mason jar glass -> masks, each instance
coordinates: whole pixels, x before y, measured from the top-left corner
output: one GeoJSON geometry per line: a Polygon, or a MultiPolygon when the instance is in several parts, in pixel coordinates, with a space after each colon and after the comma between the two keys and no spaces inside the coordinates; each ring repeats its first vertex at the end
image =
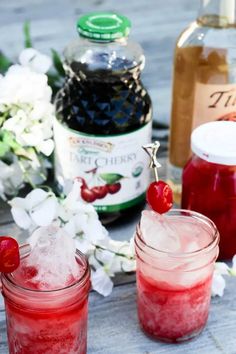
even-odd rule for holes
{"type": "MultiPolygon", "coordinates": [[[[137,227],[135,238],[135,247],[137,263],[137,302],[138,316],[141,327],[146,334],[156,339],[168,342],[178,342],[187,340],[194,337],[200,333],[206,324],[208,316],[211,294],[211,286],[215,260],[218,255],[219,232],[213,222],[199,213],[185,210],[172,210],[166,215],[167,219],[174,216],[180,223],[185,222],[186,218],[190,218],[199,224],[199,233],[202,230],[208,234],[210,242],[204,247],[193,252],[179,253],[166,252],[152,247],[144,241],[140,224],[137,227]]],[[[191,231],[188,239],[191,240],[191,231]]]]}
{"type": "MultiPolygon", "coordinates": [[[[9,354],[29,353],[58,354],[70,353],[71,354],[86,354],[87,340],[87,330],[88,296],[90,288],[90,269],[86,258],[82,253],[77,250],[75,255],[78,265],[84,269],[82,276],[74,281],[71,285],[56,290],[44,291],[24,287],[18,284],[13,272],[12,274],[2,274],[2,292],[5,302],[8,340],[9,346],[9,354]]],[[[30,245],[24,245],[20,247],[21,260],[30,254],[30,245]]]]}

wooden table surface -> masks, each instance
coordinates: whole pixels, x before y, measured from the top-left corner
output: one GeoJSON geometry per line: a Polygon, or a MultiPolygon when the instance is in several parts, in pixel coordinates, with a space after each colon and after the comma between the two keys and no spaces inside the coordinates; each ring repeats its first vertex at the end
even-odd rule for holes
{"type": "MultiPolygon", "coordinates": [[[[211,303],[209,320],[206,328],[200,336],[189,342],[181,344],[167,344],[154,341],[145,336],[139,328],[136,312],[136,292],[135,275],[120,274],[115,278],[115,286],[112,293],[109,297],[105,298],[94,292],[90,292],[89,310],[88,349],[88,354],[200,354],[236,354],[236,282],[235,278],[228,278],[225,294],[223,298],[214,298],[211,303]]],[[[0,208],[0,235],[6,234],[15,236],[22,244],[25,240],[26,234],[22,233],[12,221],[9,209],[4,203],[0,208]]],[[[122,240],[129,239],[133,234],[136,225],[140,215],[135,215],[132,219],[122,223],[118,222],[109,228],[111,238],[122,240]]],[[[6,331],[4,306],[2,297],[0,295],[0,354],[8,354],[6,331]]],[[[165,176],[165,165],[166,157],[160,160],[163,166],[160,176],[165,176]]]]}
{"type": "MultiPolygon", "coordinates": [[[[196,17],[198,0],[128,0],[56,0],[0,0],[0,48],[12,58],[16,57],[22,47],[23,38],[22,31],[22,23],[26,20],[31,20],[32,36],[36,48],[44,52],[49,52],[51,47],[61,51],[68,42],[76,36],[74,27],[76,18],[83,13],[93,10],[114,10],[129,16],[133,23],[132,38],[140,42],[144,49],[146,56],[146,67],[143,74],[143,80],[151,95],[154,106],[154,120],[159,123],[159,129],[154,129],[153,136],[161,138],[163,145],[162,157],[166,155],[168,129],[164,129],[163,125],[168,127],[170,110],[172,57],[175,40],[182,29],[196,17]]],[[[121,275],[115,279],[116,284],[111,296],[104,298],[94,292],[90,294],[88,344],[88,354],[232,354],[236,354],[236,286],[235,279],[231,278],[227,279],[227,287],[223,298],[214,298],[212,302],[208,324],[203,333],[197,338],[187,343],[175,345],[159,343],[151,340],[144,335],[139,328],[136,313],[135,276],[121,275]]],[[[9,210],[6,205],[0,205],[0,234],[10,234],[23,241],[25,237],[13,223],[9,210]]],[[[130,220],[119,222],[109,228],[113,238],[122,240],[131,238],[139,216],[138,214],[130,220]]],[[[8,354],[3,300],[0,296],[0,354],[8,354]]],[[[164,167],[161,173],[165,176],[165,166],[166,158],[162,158],[164,167]]]]}

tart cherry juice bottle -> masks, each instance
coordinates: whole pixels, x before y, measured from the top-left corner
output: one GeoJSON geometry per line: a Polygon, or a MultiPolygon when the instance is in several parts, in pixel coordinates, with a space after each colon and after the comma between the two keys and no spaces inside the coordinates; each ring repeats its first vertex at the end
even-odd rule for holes
{"type": "Polygon", "coordinates": [[[150,98],[140,79],[140,75],[144,65],[144,57],[141,47],[128,39],[131,23],[126,17],[112,13],[91,13],[80,18],[77,25],[80,37],[65,49],[65,62],[66,78],[64,86],[59,92],[56,98],[56,104],[57,118],[54,124],[55,154],[55,178],[58,186],[62,189],[66,187],[68,181],[76,179],[81,182],[81,198],[85,201],[93,204],[100,215],[103,221],[111,221],[133,209],[137,208],[145,199],[145,192],[149,182],[148,159],[140,145],[149,143],[151,139],[151,121],[152,111],[150,98]]]}

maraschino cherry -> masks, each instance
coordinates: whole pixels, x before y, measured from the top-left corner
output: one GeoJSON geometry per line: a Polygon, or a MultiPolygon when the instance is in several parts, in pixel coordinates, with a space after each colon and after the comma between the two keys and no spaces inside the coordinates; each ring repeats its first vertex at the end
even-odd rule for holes
{"type": "Polygon", "coordinates": [[[20,261],[19,246],[16,240],[8,236],[0,236],[0,272],[6,273],[10,273],[17,269],[19,265],[20,261]]]}
{"type": "Polygon", "coordinates": [[[152,209],[160,214],[162,214],[170,210],[173,205],[173,193],[169,185],[163,181],[158,179],[158,175],[157,168],[162,167],[157,160],[156,156],[158,148],[160,147],[160,143],[157,141],[152,144],[150,144],[143,146],[144,150],[147,152],[151,159],[149,167],[154,170],[155,176],[155,181],[150,184],[147,190],[146,195],[146,199],[149,205],[152,209]]]}

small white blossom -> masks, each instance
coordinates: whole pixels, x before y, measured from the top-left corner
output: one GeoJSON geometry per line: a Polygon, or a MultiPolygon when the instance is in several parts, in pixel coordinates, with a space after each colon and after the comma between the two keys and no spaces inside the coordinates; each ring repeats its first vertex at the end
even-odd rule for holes
{"type": "Polygon", "coordinates": [[[214,273],[213,276],[212,287],[211,292],[212,290],[212,296],[218,296],[222,297],[224,293],[224,291],[226,284],[225,280],[221,274],[214,273]]]}
{"type": "Polygon", "coordinates": [[[44,74],[37,73],[33,71],[29,68],[18,65],[12,65],[8,70],[4,77],[0,81],[0,103],[9,105],[16,104],[27,103],[33,105],[38,102],[51,102],[52,88],[47,84],[47,76],[44,74]]]}
{"type": "Polygon", "coordinates": [[[76,180],[69,194],[63,199],[57,199],[53,192],[46,192],[41,189],[36,189],[32,191],[24,198],[15,198],[10,202],[12,214],[15,221],[20,227],[31,231],[37,229],[42,226],[54,225],[65,231],[70,237],[74,239],[77,247],[79,249],[88,256],[89,262],[92,268],[92,283],[94,290],[105,296],[109,295],[112,291],[113,285],[111,278],[118,272],[135,270],[135,261],[128,242],[115,241],[110,238],[107,231],[101,223],[98,217],[97,213],[92,205],[82,202],[80,196],[81,183],[76,180]]]}
{"type": "Polygon", "coordinates": [[[91,278],[92,285],[93,289],[105,297],[111,294],[113,287],[113,283],[103,267],[101,267],[96,270],[97,271],[92,271],[91,278]]]}
{"type": "Polygon", "coordinates": [[[26,48],[20,53],[19,57],[19,61],[22,66],[30,67],[33,71],[40,73],[45,73],[49,70],[52,65],[52,59],[48,56],[41,53],[35,49],[33,48],[26,48]]]}
{"type": "Polygon", "coordinates": [[[12,215],[15,221],[21,228],[26,229],[35,228],[39,226],[47,226],[51,224],[56,216],[58,205],[57,199],[53,193],[48,193],[40,189],[35,189],[28,194],[25,198],[15,198],[10,202],[12,215]]]}
{"type": "Polygon", "coordinates": [[[222,262],[216,262],[215,265],[214,274],[213,272],[212,289],[212,296],[218,296],[222,297],[224,293],[224,290],[226,286],[226,282],[223,276],[224,275],[230,275],[231,271],[231,269],[226,263],[222,262]]]}
{"type": "MultiPolygon", "coordinates": [[[[12,65],[8,70],[5,75],[0,77],[0,109],[1,133],[10,136],[11,141],[15,141],[15,145],[9,145],[9,149],[7,152],[7,165],[3,160],[1,166],[0,187],[0,197],[4,198],[8,195],[14,194],[27,183],[34,185],[40,184],[46,180],[47,176],[47,170],[50,165],[47,159],[51,154],[54,148],[52,125],[55,113],[55,109],[51,101],[52,91],[47,81],[47,76],[41,73],[33,71],[34,66],[12,65]],[[3,176],[8,175],[8,177],[3,176]]],[[[32,54],[36,58],[43,58],[43,56],[31,48],[23,52],[20,60],[25,65],[32,54]]]]}

